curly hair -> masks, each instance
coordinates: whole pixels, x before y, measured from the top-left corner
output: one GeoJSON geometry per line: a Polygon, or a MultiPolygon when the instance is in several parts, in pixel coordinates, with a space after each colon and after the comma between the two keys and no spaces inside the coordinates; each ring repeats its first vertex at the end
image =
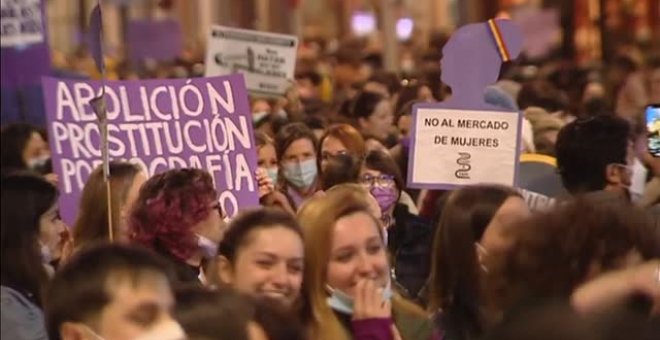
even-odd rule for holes
{"type": "Polygon", "coordinates": [[[174,169],[153,176],[142,187],[130,219],[130,227],[131,240],[154,250],[162,254],[168,254],[182,261],[186,260],[192,256],[196,246],[196,239],[191,230],[193,226],[207,218],[211,210],[209,203],[217,198],[217,193],[214,187],[212,177],[205,171],[198,169],[174,169]]]}
{"type": "Polygon", "coordinates": [[[488,266],[490,270],[489,275],[493,282],[489,296],[495,298],[495,302],[504,308],[525,298],[544,296],[567,297],[579,285],[594,275],[621,267],[628,256],[635,250],[644,260],[658,255],[658,238],[653,235],[648,215],[631,206],[607,204],[597,204],[583,197],[552,210],[539,214],[511,229],[513,246],[502,258],[493,258],[493,263],[488,266]]]}

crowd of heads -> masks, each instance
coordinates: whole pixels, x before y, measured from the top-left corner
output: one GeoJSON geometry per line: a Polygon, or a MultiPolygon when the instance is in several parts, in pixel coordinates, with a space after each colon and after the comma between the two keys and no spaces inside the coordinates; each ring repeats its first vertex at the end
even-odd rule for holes
{"type": "MultiPolygon", "coordinates": [[[[31,334],[26,338],[75,339],[404,339],[613,339],[633,330],[641,338],[655,334],[660,313],[660,163],[647,151],[643,107],[660,100],[659,65],[649,50],[644,60],[622,53],[605,65],[583,65],[551,58],[535,62],[525,58],[488,68],[488,73],[470,72],[469,63],[477,65],[498,57],[494,48],[481,54],[471,44],[450,47],[466,49],[467,60],[442,57],[449,50],[446,37],[404,52],[406,65],[402,73],[385,72],[380,55],[360,41],[347,41],[331,52],[315,40],[303,41],[294,81],[284,97],[250,97],[258,163],[259,207],[241,208],[237,216],[227,216],[218,201],[221,191],[205,169],[172,169],[149,176],[140,166],[120,160],[110,161],[107,179],[101,165],[88,176],[74,219],[67,227],[58,214],[58,178],[54,174],[45,131],[24,123],[2,126],[2,226],[2,335],[31,334]],[[415,103],[435,103],[453,108],[467,100],[523,115],[520,151],[548,171],[546,176],[563,195],[549,196],[520,183],[515,187],[483,183],[441,191],[407,187],[415,103]],[[462,87],[464,76],[483,87],[483,93],[462,87]],[[539,197],[550,204],[536,205],[539,197]]],[[[187,59],[169,76],[186,77],[200,71],[198,64],[187,59]]],[[[151,63],[144,68],[144,76],[167,76],[151,63]]],[[[128,79],[140,75],[118,66],[116,77],[128,79]]],[[[424,158],[418,166],[437,161],[424,158]]]]}

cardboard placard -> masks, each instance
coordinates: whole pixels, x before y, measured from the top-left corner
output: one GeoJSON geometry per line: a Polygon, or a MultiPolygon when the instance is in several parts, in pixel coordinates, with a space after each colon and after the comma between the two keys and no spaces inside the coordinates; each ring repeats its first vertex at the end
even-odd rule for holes
{"type": "Polygon", "coordinates": [[[253,93],[269,95],[283,95],[290,85],[289,81],[293,80],[298,40],[295,36],[231,28],[219,26],[213,26],[207,45],[206,66],[206,77],[241,72],[246,78],[247,89],[253,93]]]}
{"type": "Polygon", "coordinates": [[[519,136],[522,116],[509,112],[477,111],[439,108],[427,105],[415,106],[415,137],[414,146],[411,150],[411,160],[408,182],[410,187],[423,188],[451,188],[457,186],[481,183],[494,183],[513,186],[516,182],[517,164],[519,149],[519,136]]]}
{"type": "MultiPolygon", "coordinates": [[[[219,201],[228,216],[233,216],[240,209],[258,206],[258,186],[254,175],[257,167],[251,116],[243,77],[239,75],[220,77],[188,79],[128,81],[105,81],[109,138],[109,155],[111,160],[127,160],[140,165],[150,175],[174,168],[191,167],[204,169],[212,175],[220,196],[219,201]]],[[[74,221],[83,187],[91,171],[102,162],[99,127],[89,101],[100,93],[102,83],[97,81],[79,81],[44,78],[43,82],[48,121],[48,131],[55,173],[59,176],[60,195],[60,208],[63,218],[70,223],[74,221]]]]}

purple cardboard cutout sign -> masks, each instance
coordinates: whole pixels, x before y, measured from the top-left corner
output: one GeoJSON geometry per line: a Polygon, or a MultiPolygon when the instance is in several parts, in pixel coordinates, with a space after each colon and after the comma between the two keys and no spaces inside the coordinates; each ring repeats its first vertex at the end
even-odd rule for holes
{"type": "MultiPolygon", "coordinates": [[[[220,77],[187,79],[130,81],[109,81],[105,83],[109,138],[109,157],[114,160],[127,160],[141,165],[149,176],[173,168],[191,167],[204,169],[212,175],[220,195],[219,202],[230,217],[240,210],[258,205],[258,186],[254,175],[257,167],[251,116],[244,79],[240,74],[220,77]]],[[[60,209],[65,222],[72,223],[75,219],[83,186],[92,170],[102,162],[100,146],[101,140],[97,118],[88,101],[100,92],[101,82],[65,80],[45,77],[43,83],[48,119],[48,131],[54,170],[59,177],[60,197],[60,209]]]]}
{"type": "MultiPolygon", "coordinates": [[[[443,48],[443,57],[441,61],[442,81],[452,89],[452,96],[444,102],[433,104],[418,104],[413,107],[413,121],[411,136],[410,158],[407,181],[409,186],[415,188],[440,189],[450,189],[463,184],[473,184],[474,181],[464,177],[463,169],[470,169],[470,164],[460,152],[451,164],[441,164],[447,167],[456,167],[456,177],[466,180],[451,183],[439,181],[421,181],[415,179],[416,161],[438,159],[434,154],[417,155],[421,145],[418,135],[423,127],[418,125],[422,112],[438,111],[437,117],[442,123],[443,112],[458,110],[462,112],[454,112],[454,119],[464,111],[467,119],[486,112],[492,113],[495,120],[504,110],[500,107],[488,104],[483,97],[487,86],[497,82],[503,59],[487,22],[465,25],[455,32],[443,48]]],[[[515,59],[521,51],[523,37],[519,27],[510,20],[496,18],[495,22],[510,59],[515,59]]],[[[512,182],[503,184],[514,184],[517,176],[517,162],[520,150],[519,145],[522,122],[522,114],[511,111],[517,121],[515,133],[517,137],[515,157],[506,161],[514,166],[512,182]]],[[[491,142],[489,146],[480,150],[485,154],[489,153],[488,147],[496,148],[491,142]]],[[[496,162],[488,165],[495,169],[504,163],[496,162]]],[[[454,122],[453,127],[462,127],[454,122]]],[[[449,144],[453,143],[452,139],[447,139],[449,144]]],[[[443,152],[442,148],[438,148],[437,152],[443,152]]],[[[452,127],[449,121],[446,126],[452,127]]],[[[428,167],[427,162],[422,167],[428,167]]]]}
{"type": "Polygon", "coordinates": [[[183,42],[183,38],[180,25],[176,20],[164,20],[160,21],[146,20],[136,20],[129,22],[128,28],[128,49],[130,58],[134,63],[148,58],[156,60],[172,60],[179,56],[182,50],[183,42]]]}

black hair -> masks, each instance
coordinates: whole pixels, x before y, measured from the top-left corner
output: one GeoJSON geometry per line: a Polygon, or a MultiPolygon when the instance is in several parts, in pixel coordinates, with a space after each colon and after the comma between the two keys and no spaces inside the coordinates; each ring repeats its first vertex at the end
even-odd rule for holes
{"type": "Polygon", "coordinates": [[[371,75],[367,82],[373,82],[378,83],[384,85],[387,89],[390,95],[394,95],[400,91],[402,87],[399,77],[395,73],[391,72],[383,71],[378,71],[371,75]]]}
{"type": "Polygon", "coordinates": [[[309,79],[312,84],[316,87],[320,86],[322,79],[321,75],[317,72],[313,71],[306,71],[302,72],[296,73],[295,78],[296,80],[303,79],[309,79]]]}
{"type": "Polygon", "coordinates": [[[315,130],[325,130],[327,127],[327,120],[323,117],[319,115],[309,115],[305,117],[303,121],[310,129],[315,130]]]}
{"type": "Polygon", "coordinates": [[[549,82],[544,80],[533,80],[523,84],[519,93],[517,101],[520,110],[524,110],[529,107],[539,107],[544,109],[549,112],[554,112],[564,110],[568,107],[568,99],[566,93],[557,88],[556,86],[549,82]]]}
{"type": "Polygon", "coordinates": [[[0,224],[1,242],[1,284],[11,288],[21,293],[39,305],[41,301],[41,294],[48,277],[43,266],[38,239],[40,231],[40,219],[43,214],[56,203],[58,195],[57,189],[53,185],[42,178],[31,174],[18,173],[1,178],[1,220],[0,224]]]}
{"type": "Polygon", "coordinates": [[[23,158],[23,152],[30,139],[34,133],[39,133],[38,128],[32,125],[24,123],[16,123],[5,126],[0,133],[0,166],[5,172],[7,169],[20,170],[28,169],[23,158]]]}
{"type": "Polygon", "coordinates": [[[377,105],[387,99],[381,95],[371,92],[364,91],[357,95],[352,104],[350,112],[351,117],[356,120],[360,118],[367,119],[375,112],[377,105]]]}
{"type": "Polygon", "coordinates": [[[45,300],[45,312],[47,328],[50,339],[56,340],[60,339],[59,329],[64,322],[80,322],[89,323],[90,318],[97,316],[113,299],[112,292],[108,290],[108,280],[116,275],[126,275],[136,283],[145,273],[154,273],[162,276],[172,282],[173,271],[164,260],[151,251],[141,247],[116,244],[103,244],[84,249],[74,255],[56,274],[46,291],[45,300]]]}
{"type": "Polygon", "coordinates": [[[571,193],[590,192],[604,189],[607,185],[606,168],[609,164],[627,164],[626,157],[631,131],[631,127],[627,121],[614,115],[604,114],[593,117],[580,119],[568,124],[559,131],[556,146],[557,165],[565,188],[571,193]]]}
{"type": "Polygon", "coordinates": [[[283,227],[295,233],[302,239],[302,232],[300,226],[294,217],[289,214],[278,209],[270,208],[261,208],[259,209],[247,211],[240,214],[232,220],[225,235],[219,246],[219,254],[227,258],[230,262],[234,262],[236,258],[238,250],[244,246],[252,232],[256,230],[277,227],[283,227]]]}
{"type": "Polygon", "coordinates": [[[364,165],[367,169],[377,170],[384,174],[388,175],[393,176],[398,190],[401,191],[405,190],[405,183],[401,174],[400,170],[398,166],[390,154],[380,150],[373,150],[367,154],[365,158],[364,165]]]}

